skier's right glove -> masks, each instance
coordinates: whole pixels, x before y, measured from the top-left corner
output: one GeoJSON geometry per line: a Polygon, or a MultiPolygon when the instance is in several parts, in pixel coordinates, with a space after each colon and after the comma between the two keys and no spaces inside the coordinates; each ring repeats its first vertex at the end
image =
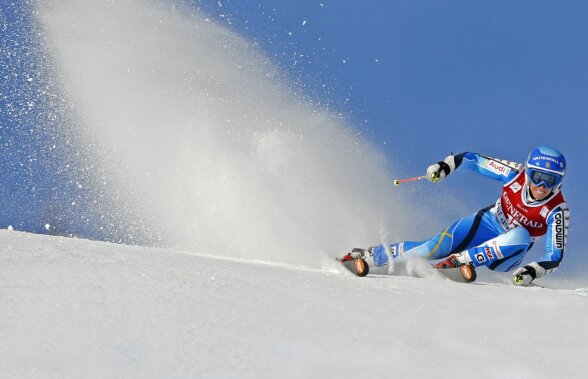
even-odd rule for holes
{"type": "Polygon", "coordinates": [[[441,181],[455,169],[455,164],[454,157],[455,156],[451,155],[447,157],[442,161],[438,162],[428,167],[426,173],[426,178],[430,181],[434,183],[441,181]]]}
{"type": "Polygon", "coordinates": [[[527,265],[519,268],[513,272],[513,283],[518,286],[527,286],[536,278],[536,273],[535,269],[531,266],[527,265]]]}

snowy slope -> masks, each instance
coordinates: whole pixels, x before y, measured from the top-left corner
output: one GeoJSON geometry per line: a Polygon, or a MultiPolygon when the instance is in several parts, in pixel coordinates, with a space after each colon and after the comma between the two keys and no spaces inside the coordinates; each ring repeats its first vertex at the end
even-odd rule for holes
{"type": "Polygon", "coordinates": [[[465,285],[432,278],[382,277],[357,278],[337,271],[211,257],[177,251],[160,250],[5,231],[0,231],[0,378],[224,378],[323,377],[502,378],[585,378],[588,331],[588,295],[580,290],[558,291],[540,288],[520,288],[497,284],[465,285]]]}

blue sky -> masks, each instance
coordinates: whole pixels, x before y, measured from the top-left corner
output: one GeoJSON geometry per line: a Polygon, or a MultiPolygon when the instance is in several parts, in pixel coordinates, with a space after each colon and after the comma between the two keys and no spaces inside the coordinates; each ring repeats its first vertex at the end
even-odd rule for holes
{"type": "Polygon", "coordinates": [[[586,71],[588,64],[588,3],[573,0],[562,4],[548,1],[371,1],[358,8],[354,1],[287,1],[247,2],[198,2],[201,8],[241,33],[253,39],[297,81],[351,119],[354,124],[397,159],[408,160],[407,170],[418,169],[423,163],[438,159],[448,153],[469,150],[522,161],[530,149],[539,144],[551,144],[566,153],[572,170],[582,151],[579,143],[586,134],[582,126],[588,115],[586,104],[588,89],[586,71]]]}
{"type": "MultiPolygon", "coordinates": [[[[282,1],[276,0],[203,1],[185,0],[207,13],[214,19],[258,44],[260,49],[278,64],[301,94],[343,115],[359,133],[369,139],[400,168],[390,176],[422,174],[427,165],[441,159],[451,152],[472,151],[523,162],[529,150],[538,145],[551,145],[560,149],[567,156],[569,172],[563,189],[573,212],[569,247],[582,251],[585,244],[577,234],[587,225],[582,191],[587,182],[581,171],[587,134],[584,125],[588,115],[588,3],[581,1],[370,1],[366,2],[313,0],[282,1]]],[[[3,53],[0,57],[2,74],[1,153],[4,168],[2,196],[6,201],[0,213],[1,227],[14,223],[24,229],[42,232],[38,220],[47,198],[56,198],[78,184],[48,174],[57,166],[58,155],[36,149],[35,141],[45,138],[56,125],[39,125],[47,116],[26,111],[26,94],[48,84],[40,78],[33,89],[22,75],[13,81],[14,71],[34,71],[34,63],[25,55],[35,48],[23,37],[28,26],[28,1],[1,5],[0,27],[3,53]],[[7,112],[7,103],[18,104],[19,110],[7,112]],[[8,49],[18,54],[7,58],[8,49]]],[[[500,190],[499,184],[466,173],[456,175],[442,185],[459,194],[472,212],[496,199],[500,190]]],[[[437,189],[424,183],[416,185],[424,196],[437,189]]]]}

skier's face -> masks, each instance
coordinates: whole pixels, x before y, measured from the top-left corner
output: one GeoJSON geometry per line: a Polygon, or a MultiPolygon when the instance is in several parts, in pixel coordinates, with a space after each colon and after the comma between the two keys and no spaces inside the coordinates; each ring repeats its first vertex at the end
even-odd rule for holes
{"type": "Polygon", "coordinates": [[[548,189],[543,186],[544,185],[537,186],[532,183],[529,184],[532,196],[537,200],[540,201],[546,198],[551,192],[552,191],[548,189]]]}

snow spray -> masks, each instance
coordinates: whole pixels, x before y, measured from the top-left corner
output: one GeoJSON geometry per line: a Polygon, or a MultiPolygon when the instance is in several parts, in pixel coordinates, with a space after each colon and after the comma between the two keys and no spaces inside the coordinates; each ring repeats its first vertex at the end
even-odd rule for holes
{"type": "Polygon", "coordinates": [[[252,43],[195,10],[168,2],[144,1],[97,1],[55,0],[38,4],[38,13],[64,93],[71,101],[81,138],[76,141],[79,150],[100,162],[113,206],[111,210],[123,224],[140,223],[139,232],[144,238],[156,236],[159,245],[202,253],[301,264],[318,265],[316,257],[337,256],[356,246],[366,246],[399,237],[411,227],[405,218],[392,215],[408,215],[410,199],[393,189],[389,163],[341,118],[295,95],[275,65],[252,43]],[[134,209],[134,220],[126,220],[122,209],[134,209]]]}

